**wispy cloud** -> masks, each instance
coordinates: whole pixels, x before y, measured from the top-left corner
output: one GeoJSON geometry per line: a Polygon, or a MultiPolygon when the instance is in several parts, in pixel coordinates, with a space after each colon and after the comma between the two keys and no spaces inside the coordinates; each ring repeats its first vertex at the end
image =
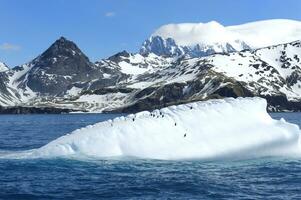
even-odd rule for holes
{"type": "Polygon", "coordinates": [[[116,16],[116,13],[111,11],[110,12],[106,12],[105,15],[105,17],[112,17],[116,16]]]}
{"type": "Polygon", "coordinates": [[[21,49],[21,46],[13,44],[8,43],[4,43],[0,45],[0,50],[11,51],[17,51],[21,49]]]}

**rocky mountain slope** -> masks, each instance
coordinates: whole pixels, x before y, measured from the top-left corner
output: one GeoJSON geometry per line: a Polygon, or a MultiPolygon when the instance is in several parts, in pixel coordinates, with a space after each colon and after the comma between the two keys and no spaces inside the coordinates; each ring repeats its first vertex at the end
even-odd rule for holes
{"type": "MultiPolygon", "coordinates": [[[[273,111],[301,111],[301,44],[300,40],[279,44],[271,45],[267,47],[255,48],[241,40],[236,44],[231,43],[231,47],[220,51],[209,51],[195,54],[185,50],[181,47],[175,48],[177,38],[163,40],[162,37],[154,36],[148,45],[156,45],[144,52],[134,54],[123,51],[112,56],[94,63],[72,42],[63,37],[54,42],[48,49],[36,58],[26,64],[10,69],[3,65],[0,71],[0,113],[55,113],[75,111],[102,112],[134,112],[142,110],[148,110],[165,106],[215,98],[246,96],[260,96],[266,98],[268,102],[268,110],[273,111]]],[[[299,30],[297,25],[294,30],[288,31],[288,36],[295,38],[299,30]]],[[[238,27],[241,32],[246,31],[245,25],[238,27]]],[[[273,36],[273,42],[278,42],[277,37],[273,36]]],[[[148,46],[144,43],[142,49],[148,46]]]]}
{"type": "Polygon", "coordinates": [[[266,98],[269,103],[269,108],[271,111],[282,110],[300,110],[300,90],[301,86],[300,77],[300,71],[301,67],[299,58],[301,53],[301,46],[300,41],[273,46],[256,50],[250,50],[242,52],[236,52],[224,54],[215,54],[210,56],[199,58],[182,58],[173,63],[169,67],[151,74],[138,77],[134,82],[130,83],[126,86],[136,88],[140,86],[144,87],[133,96],[135,100],[133,104],[122,109],[127,111],[150,109],[156,105],[159,107],[186,102],[215,98],[246,96],[260,96],[266,98]]]}

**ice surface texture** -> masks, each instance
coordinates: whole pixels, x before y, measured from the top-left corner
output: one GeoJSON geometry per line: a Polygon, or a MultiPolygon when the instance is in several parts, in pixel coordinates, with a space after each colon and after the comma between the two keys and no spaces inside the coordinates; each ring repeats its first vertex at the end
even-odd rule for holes
{"type": "Polygon", "coordinates": [[[210,159],[230,157],[238,158],[243,157],[279,156],[294,155],[299,155],[299,137],[300,131],[298,126],[281,120],[273,120],[266,111],[267,103],[263,98],[229,98],[221,100],[211,100],[203,102],[196,102],[183,105],[173,106],[150,112],[146,111],[95,124],[76,130],[70,134],[61,137],[38,149],[31,150],[23,153],[21,157],[39,158],[52,157],[95,157],[99,158],[120,156],[156,159],[210,159]]]}

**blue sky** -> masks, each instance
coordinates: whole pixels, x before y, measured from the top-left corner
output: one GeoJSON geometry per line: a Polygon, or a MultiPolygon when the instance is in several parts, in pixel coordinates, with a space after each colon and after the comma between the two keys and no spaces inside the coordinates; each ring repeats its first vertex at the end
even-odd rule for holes
{"type": "Polygon", "coordinates": [[[259,20],[279,18],[301,20],[301,0],[295,0],[193,0],[77,0],[0,0],[0,61],[4,62],[12,67],[29,61],[44,51],[57,39],[62,35],[75,42],[92,61],[107,57],[124,49],[133,52],[137,52],[142,42],[149,37],[152,32],[162,25],[170,23],[197,22],[206,22],[215,20],[224,25],[232,25],[259,20]]]}

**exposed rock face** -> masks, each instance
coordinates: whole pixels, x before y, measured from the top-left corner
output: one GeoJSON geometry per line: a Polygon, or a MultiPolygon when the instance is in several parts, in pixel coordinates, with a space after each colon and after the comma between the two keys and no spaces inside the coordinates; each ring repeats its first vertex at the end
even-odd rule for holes
{"type": "Polygon", "coordinates": [[[175,57],[173,56],[179,57],[184,56],[195,57],[199,57],[211,55],[217,53],[229,53],[239,51],[242,49],[244,50],[251,49],[245,42],[237,40],[237,42],[241,48],[237,49],[230,44],[229,43],[221,44],[218,43],[209,45],[207,44],[198,44],[186,46],[178,45],[175,41],[174,39],[170,38],[165,39],[159,36],[153,36],[144,42],[140,50],[141,55],[146,55],[150,53],[153,53],[159,56],[170,57],[175,57]]]}
{"type": "Polygon", "coordinates": [[[13,107],[0,107],[0,114],[57,114],[68,113],[76,110],[67,109],[63,109],[52,107],[27,107],[15,106],[13,107]]]}
{"type": "Polygon", "coordinates": [[[180,56],[185,54],[184,50],[176,44],[174,40],[172,38],[164,39],[159,36],[154,36],[144,42],[141,49],[140,48],[140,52],[142,55],[146,55],[150,53],[153,53],[160,56],[168,56],[166,57],[175,56],[180,56]]]}
{"type": "Polygon", "coordinates": [[[6,73],[1,73],[0,71],[0,94],[1,98],[0,99],[0,103],[1,101],[4,102],[5,100],[9,100],[10,96],[10,94],[8,90],[7,91],[7,87],[8,77],[6,73]]]}
{"type": "Polygon", "coordinates": [[[100,70],[92,63],[89,60],[74,43],[62,37],[53,44],[41,55],[28,64],[30,66],[30,70],[17,80],[21,82],[20,87],[24,87],[28,86],[31,90],[40,94],[40,95],[63,96],[70,87],[77,82],[87,82],[96,79],[102,78],[102,71],[100,70]]]}

